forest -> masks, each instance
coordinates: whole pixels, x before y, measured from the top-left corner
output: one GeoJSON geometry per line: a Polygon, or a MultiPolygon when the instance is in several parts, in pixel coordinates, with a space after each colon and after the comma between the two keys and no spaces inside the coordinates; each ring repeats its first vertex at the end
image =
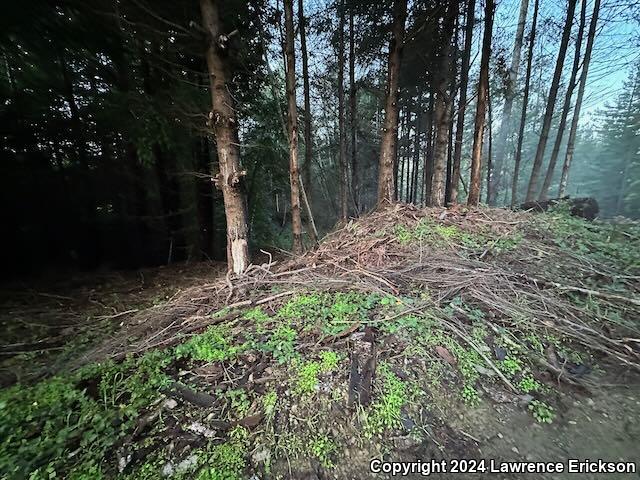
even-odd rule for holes
{"type": "MultiPolygon", "coordinates": [[[[625,0],[187,0],[37,0],[5,5],[1,27],[0,134],[4,272],[0,294],[0,479],[150,479],[391,478],[391,462],[413,462],[408,478],[475,473],[477,478],[495,478],[481,459],[504,462],[560,462],[567,473],[569,459],[602,458],[612,478],[632,478],[638,457],[640,374],[640,4],[625,0]],[[440,461],[444,471],[424,472],[429,461],[440,461]]],[[[588,470],[585,478],[601,478],[598,470],[588,470]]]]}

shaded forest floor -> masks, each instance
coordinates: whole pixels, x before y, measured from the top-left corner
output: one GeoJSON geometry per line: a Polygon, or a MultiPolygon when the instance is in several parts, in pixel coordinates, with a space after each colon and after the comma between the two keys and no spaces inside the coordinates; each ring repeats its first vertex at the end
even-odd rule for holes
{"type": "MultiPolygon", "coordinates": [[[[495,209],[422,209],[400,205],[348,224],[328,235],[317,249],[300,257],[254,265],[242,279],[229,277],[204,265],[164,269],[138,277],[105,276],[100,282],[80,280],[79,286],[7,292],[3,297],[2,389],[0,393],[0,475],[10,478],[196,478],[200,479],[267,478],[368,478],[370,459],[409,460],[480,458],[556,461],[577,458],[634,461],[639,454],[640,356],[640,230],[637,224],[590,223],[570,217],[562,207],[541,215],[495,209]]],[[[479,472],[474,478],[497,477],[479,472]]]]}

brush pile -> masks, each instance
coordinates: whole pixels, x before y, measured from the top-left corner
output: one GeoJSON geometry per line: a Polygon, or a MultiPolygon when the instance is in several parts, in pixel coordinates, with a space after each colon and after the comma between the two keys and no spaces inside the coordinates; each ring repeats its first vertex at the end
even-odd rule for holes
{"type": "Polygon", "coordinates": [[[305,255],[251,266],[243,277],[227,276],[216,281],[186,288],[165,302],[127,317],[115,336],[78,358],[63,374],[30,387],[18,385],[0,395],[0,438],[0,473],[41,479],[51,472],[69,478],[159,478],[357,478],[367,471],[369,460],[392,452],[392,460],[433,459],[478,456],[491,428],[471,422],[474,409],[491,408],[486,418],[529,411],[533,423],[563,422],[564,398],[596,388],[607,374],[625,375],[640,370],[640,261],[640,230],[636,224],[598,224],[571,217],[561,206],[541,215],[497,209],[419,209],[411,205],[396,205],[341,226],[305,255]],[[38,424],[47,426],[40,434],[33,434],[38,424]]]}

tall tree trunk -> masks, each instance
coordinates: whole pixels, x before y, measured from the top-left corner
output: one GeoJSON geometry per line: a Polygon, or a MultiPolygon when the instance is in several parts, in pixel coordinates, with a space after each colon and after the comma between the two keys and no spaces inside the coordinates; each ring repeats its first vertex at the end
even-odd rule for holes
{"type": "Polygon", "coordinates": [[[351,185],[354,207],[357,216],[359,214],[360,202],[360,196],[357,159],[357,138],[356,95],[355,72],[355,61],[354,16],[354,5],[351,1],[349,16],[349,99],[350,121],[350,135],[351,157],[351,185]]]}
{"type": "Polygon", "coordinates": [[[541,191],[538,200],[543,201],[547,199],[549,189],[553,178],[559,152],[571,104],[571,100],[576,83],[576,79],[580,64],[580,53],[586,18],[586,13],[587,1],[583,0],[582,5],[579,28],[576,40],[574,57],[572,69],[563,104],[560,121],[557,128],[557,132],[547,170],[541,191]]]}
{"type": "Polygon", "coordinates": [[[286,67],[286,88],[288,108],[287,122],[289,141],[289,170],[291,194],[291,211],[293,243],[292,247],[294,253],[301,253],[303,249],[302,240],[302,230],[300,200],[299,173],[298,168],[298,139],[297,116],[294,41],[293,6],[293,0],[284,0],[285,18],[285,45],[286,67]]]}
{"type": "Polygon", "coordinates": [[[488,100],[489,78],[488,79],[489,62],[491,51],[491,43],[494,12],[494,0],[485,0],[485,21],[479,79],[477,101],[477,106],[475,120],[473,145],[471,165],[471,174],[468,198],[468,205],[477,206],[480,199],[480,192],[482,180],[481,176],[482,170],[482,150],[488,100]]]}
{"type": "Polygon", "coordinates": [[[310,90],[308,64],[308,55],[306,41],[306,21],[304,15],[303,4],[303,0],[298,0],[298,10],[299,28],[301,47],[302,63],[304,106],[304,128],[305,158],[303,171],[304,183],[306,187],[305,193],[310,210],[312,209],[312,148],[312,125],[310,99],[310,90]]]}
{"type": "Polygon", "coordinates": [[[344,39],[345,11],[345,5],[344,0],[340,0],[339,9],[338,55],[338,79],[337,83],[338,93],[339,150],[339,173],[340,195],[340,215],[342,222],[346,222],[348,215],[348,170],[346,154],[345,115],[344,75],[344,62],[345,58],[344,39]]]}
{"type": "Polygon", "coordinates": [[[407,9],[407,0],[394,0],[394,6],[392,36],[389,49],[388,66],[388,74],[385,105],[385,117],[382,135],[379,165],[378,192],[377,199],[379,208],[394,201],[394,179],[393,172],[395,159],[398,127],[398,103],[399,77],[405,29],[405,21],[407,9]]]}
{"type": "Polygon", "coordinates": [[[544,116],[543,123],[530,178],[526,197],[526,201],[533,201],[538,193],[538,183],[542,165],[555,105],[570,35],[577,0],[568,0],[568,8],[558,56],[544,116]]]}
{"type": "Polygon", "coordinates": [[[517,192],[524,134],[529,97],[532,68],[533,52],[535,41],[539,4],[539,0],[535,0],[534,5],[534,10],[530,35],[529,40],[527,58],[527,64],[525,78],[525,87],[517,143],[515,154],[515,160],[514,171],[512,179],[511,194],[511,208],[514,208],[517,202],[517,192]]]}
{"type": "Polygon", "coordinates": [[[423,114],[422,109],[421,98],[418,101],[418,108],[416,114],[416,120],[414,130],[414,137],[412,155],[413,153],[412,191],[412,195],[413,203],[418,204],[418,183],[419,163],[420,141],[420,135],[422,119],[423,114]]]}
{"type": "Polygon", "coordinates": [[[405,202],[409,203],[412,201],[411,194],[411,162],[408,153],[408,144],[410,136],[411,122],[411,117],[412,113],[410,108],[410,104],[408,104],[405,110],[404,127],[403,132],[400,137],[400,148],[397,154],[398,158],[402,158],[403,163],[406,164],[406,176],[404,182],[405,198],[405,202]]]}
{"type": "Polygon", "coordinates": [[[447,91],[451,84],[452,62],[451,58],[452,40],[454,31],[455,19],[458,13],[458,2],[449,2],[443,23],[440,65],[436,87],[436,102],[435,106],[436,116],[436,134],[433,166],[433,177],[429,205],[442,207],[445,203],[447,150],[450,120],[450,104],[454,92],[447,91]]]}
{"type": "Polygon", "coordinates": [[[599,14],[600,4],[600,0],[595,0],[592,17],[590,23],[587,42],[579,85],[568,142],[559,188],[559,197],[564,196],[568,180],[568,176],[574,152],[578,124],[587,78],[589,66],[595,38],[595,32],[599,14]]]}
{"type": "Polygon", "coordinates": [[[433,158],[434,154],[433,143],[433,137],[435,110],[434,90],[430,92],[426,130],[427,137],[426,142],[426,153],[424,162],[423,181],[423,190],[424,192],[423,197],[425,205],[429,203],[431,194],[433,174],[433,158]]]}
{"type": "Polygon", "coordinates": [[[474,23],[475,19],[475,0],[468,0],[466,16],[465,35],[465,41],[462,59],[460,83],[460,96],[456,129],[452,167],[450,193],[451,203],[457,203],[459,184],[461,172],[461,159],[465,116],[467,99],[468,79],[468,74],[470,66],[470,62],[474,23]]]}
{"type": "Polygon", "coordinates": [[[503,173],[502,171],[505,159],[507,138],[511,130],[511,120],[513,103],[516,93],[517,80],[519,69],[521,52],[528,9],[529,0],[521,0],[519,16],[511,62],[505,87],[505,98],[496,148],[495,162],[492,169],[489,174],[488,195],[488,204],[492,206],[496,205],[496,200],[503,173]]]}
{"type": "Polygon", "coordinates": [[[222,189],[227,227],[227,258],[229,267],[235,274],[242,274],[249,264],[248,237],[246,206],[246,200],[240,184],[247,172],[241,170],[237,130],[237,123],[233,99],[227,87],[228,68],[225,59],[227,55],[225,42],[220,40],[223,33],[218,10],[218,0],[199,0],[203,21],[203,26],[209,37],[206,55],[212,101],[212,108],[210,119],[215,137],[220,171],[215,180],[218,188],[222,189]]]}

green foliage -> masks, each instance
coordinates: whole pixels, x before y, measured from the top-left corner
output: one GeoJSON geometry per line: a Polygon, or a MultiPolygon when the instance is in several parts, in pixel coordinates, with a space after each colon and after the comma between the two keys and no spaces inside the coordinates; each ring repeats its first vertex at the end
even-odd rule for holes
{"type": "Polygon", "coordinates": [[[288,325],[282,324],[274,330],[269,339],[263,347],[266,351],[271,352],[277,362],[283,364],[288,362],[297,357],[295,349],[295,341],[297,338],[297,332],[288,325]]]}
{"type": "Polygon", "coordinates": [[[522,364],[519,359],[512,356],[507,356],[501,363],[500,361],[499,367],[503,372],[510,376],[514,375],[518,372],[522,370],[522,364]]]}
{"type": "Polygon", "coordinates": [[[234,346],[228,330],[225,326],[219,325],[215,325],[208,328],[204,333],[195,336],[186,342],[176,347],[176,354],[178,358],[188,357],[194,360],[207,361],[224,361],[234,357],[243,351],[244,346],[234,346]]]}
{"type": "Polygon", "coordinates": [[[356,292],[338,292],[334,293],[314,292],[304,295],[298,295],[285,304],[278,312],[277,316],[288,321],[300,323],[307,328],[320,327],[325,334],[333,335],[345,329],[350,324],[356,321],[364,322],[368,319],[369,311],[376,307],[380,299],[379,295],[374,294],[366,295],[356,292]]]}
{"type": "Polygon", "coordinates": [[[317,458],[321,465],[326,468],[333,468],[335,465],[331,458],[337,451],[337,444],[326,435],[321,435],[310,440],[308,449],[310,454],[314,457],[317,458]]]}
{"type": "Polygon", "coordinates": [[[518,388],[524,393],[537,392],[542,388],[542,384],[535,379],[531,376],[524,376],[518,384],[518,388]]]}
{"type": "Polygon", "coordinates": [[[263,410],[267,423],[271,423],[273,419],[275,414],[278,397],[277,392],[271,389],[262,399],[263,410]]]}
{"type": "Polygon", "coordinates": [[[71,471],[69,478],[99,478],[100,466],[109,448],[131,428],[144,408],[156,399],[160,390],[168,385],[169,377],[162,371],[172,359],[167,352],[153,351],[138,359],[129,358],[119,364],[111,363],[91,365],[72,375],[53,377],[31,386],[17,385],[0,393],[0,474],[13,477],[50,478],[61,476],[64,471],[71,471]]]}
{"type": "Polygon", "coordinates": [[[334,351],[324,351],[320,353],[321,361],[308,361],[302,364],[298,369],[295,388],[295,392],[300,395],[309,395],[314,391],[319,381],[318,375],[322,373],[328,373],[336,369],[340,360],[339,356],[334,351]]]}
{"type": "Polygon", "coordinates": [[[543,217],[547,221],[553,237],[556,244],[573,255],[581,255],[599,262],[613,266],[619,271],[634,271],[640,263],[640,226],[633,224],[615,224],[590,222],[570,215],[568,203],[562,202],[543,217]]]}
{"type": "Polygon", "coordinates": [[[242,438],[242,435],[236,434],[234,438],[227,442],[217,445],[208,447],[201,455],[201,468],[195,480],[240,480],[244,479],[243,472],[246,468],[247,446],[246,438],[242,438]]]}
{"type": "Polygon", "coordinates": [[[528,407],[534,417],[538,422],[543,423],[552,423],[555,416],[554,409],[544,402],[537,400],[532,400],[528,407]]]}
{"type": "Polygon", "coordinates": [[[367,414],[364,429],[364,434],[368,439],[375,435],[380,435],[387,430],[399,427],[401,424],[401,409],[408,399],[407,389],[405,385],[390,369],[387,365],[383,363],[379,366],[378,373],[383,382],[380,398],[372,404],[367,414]]]}
{"type": "Polygon", "coordinates": [[[477,391],[474,386],[469,384],[465,384],[462,391],[461,395],[463,399],[468,405],[472,406],[476,406],[480,403],[480,399],[477,391]]]}
{"type": "Polygon", "coordinates": [[[518,247],[523,239],[522,234],[516,233],[506,236],[497,236],[491,230],[467,232],[455,225],[444,225],[430,218],[422,218],[412,230],[403,225],[395,225],[394,234],[398,242],[403,245],[415,242],[426,243],[439,247],[453,246],[461,250],[476,250],[482,248],[489,248],[493,253],[498,254],[510,251],[518,247]]]}
{"type": "Polygon", "coordinates": [[[246,391],[243,389],[232,389],[225,392],[225,397],[229,399],[230,403],[231,409],[236,417],[241,418],[245,417],[249,410],[250,406],[250,401],[246,391]]]}

